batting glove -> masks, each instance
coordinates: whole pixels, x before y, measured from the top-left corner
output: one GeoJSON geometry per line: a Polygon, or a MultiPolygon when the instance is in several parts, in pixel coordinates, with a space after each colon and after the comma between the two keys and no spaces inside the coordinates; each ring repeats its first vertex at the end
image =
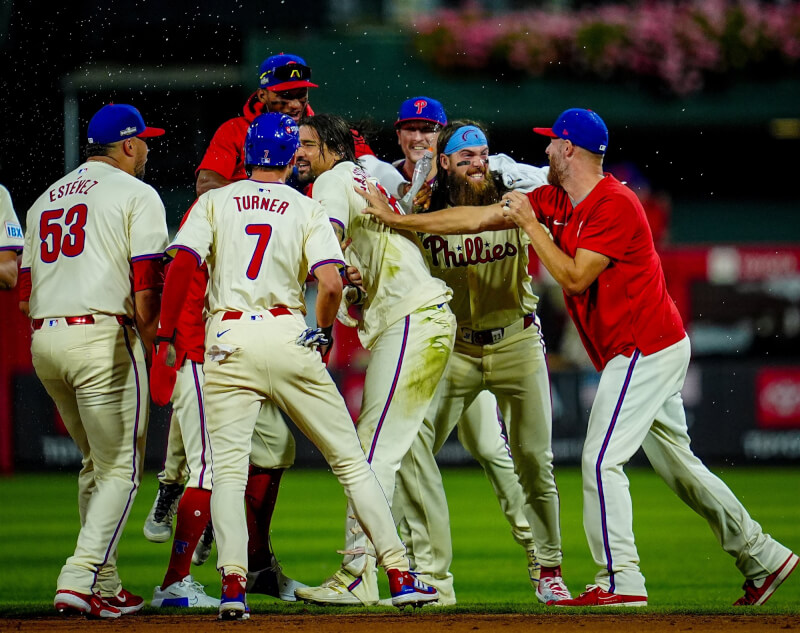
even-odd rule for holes
{"type": "Polygon", "coordinates": [[[154,345],[153,361],[150,373],[150,388],[152,400],[159,406],[166,406],[171,400],[177,377],[177,355],[174,344],[175,333],[170,337],[157,336],[154,345]]]}
{"type": "Polygon", "coordinates": [[[296,340],[296,344],[302,346],[318,350],[322,357],[323,362],[327,362],[328,357],[333,346],[332,326],[324,328],[308,328],[299,335],[296,340]]]}

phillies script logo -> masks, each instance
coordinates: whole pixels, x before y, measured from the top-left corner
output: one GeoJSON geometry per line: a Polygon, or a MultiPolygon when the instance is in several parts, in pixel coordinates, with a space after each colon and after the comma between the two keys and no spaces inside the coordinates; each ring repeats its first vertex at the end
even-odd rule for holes
{"type": "Polygon", "coordinates": [[[421,99],[416,101],[412,104],[416,107],[416,114],[421,114],[424,108],[427,107],[428,103],[426,100],[421,99]]]}
{"type": "Polygon", "coordinates": [[[513,243],[486,245],[481,237],[465,238],[463,250],[453,251],[446,239],[440,236],[429,236],[424,239],[422,244],[431,254],[432,262],[434,266],[442,268],[464,267],[473,264],[484,264],[515,256],[519,250],[513,243]]]}

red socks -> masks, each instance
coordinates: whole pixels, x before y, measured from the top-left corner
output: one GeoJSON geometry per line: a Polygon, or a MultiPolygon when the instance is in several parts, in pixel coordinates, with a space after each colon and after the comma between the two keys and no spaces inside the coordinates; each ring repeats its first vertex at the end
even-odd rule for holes
{"type": "Polygon", "coordinates": [[[271,521],[277,498],[280,482],[284,469],[266,469],[251,465],[245,495],[248,530],[248,568],[252,571],[258,571],[272,565],[272,554],[269,536],[271,521]]]}
{"type": "Polygon", "coordinates": [[[181,580],[190,574],[191,562],[194,550],[204,530],[210,519],[210,491],[197,488],[186,488],[179,504],[177,512],[175,532],[169,566],[162,584],[162,589],[181,580]]]}

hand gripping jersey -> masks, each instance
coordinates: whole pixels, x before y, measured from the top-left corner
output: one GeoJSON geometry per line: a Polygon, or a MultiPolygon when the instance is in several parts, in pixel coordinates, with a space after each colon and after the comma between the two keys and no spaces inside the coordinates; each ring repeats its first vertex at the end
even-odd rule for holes
{"type": "Polygon", "coordinates": [[[353,239],[347,250],[348,262],[357,267],[361,272],[367,298],[364,308],[364,317],[359,327],[359,335],[362,345],[369,349],[379,334],[398,321],[419,308],[449,301],[452,295],[450,289],[441,281],[432,277],[414,237],[389,228],[361,211],[366,205],[366,201],[355,192],[354,185],[366,191],[369,174],[352,162],[343,162],[318,177],[313,188],[313,199],[322,203],[331,220],[343,228],[344,237],[353,239]]]}

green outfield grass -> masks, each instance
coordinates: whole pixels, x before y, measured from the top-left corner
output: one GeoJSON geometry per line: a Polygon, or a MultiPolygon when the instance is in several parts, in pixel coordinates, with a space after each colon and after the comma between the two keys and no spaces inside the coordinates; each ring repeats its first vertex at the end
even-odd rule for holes
{"type": "MultiPolygon", "coordinates": [[[[742,613],[730,606],[741,594],[741,580],[732,558],[722,551],[706,523],[681,503],[649,469],[630,468],[629,473],[634,504],[634,521],[642,568],[647,578],[651,610],[676,613],[742,613]]],[[[0,615],[50,609],[60,566],[73,549],[78,527],[76,473],[49,475],[21,475],[0,479],[0,547],[3,553],[4,572],[0,577],[0,615]]],[[[528,581],[525,553],[513,540],[486,478],[479,469],[444,470],[454,539],[454,571],[459,609],[489,612],[538,612],[545,608],[537,604],[528,581]]],[[[287,574],[312,585],[322,581],[336,569],[341,558],[335,551],[342,546],[345,500],[337,481],[329,472],[296,469],[285,476],[273,525],[273,542],[287,574]]],[[[716,469],[768,533],[796,551],[800,551],[800,468],[725,468],[716,469]]],[[[150,600],[154,586],[162,581],[169,554],[169,544],[152,544],[144,539],[140,528],[156,493],[155,473],[147,473],[119,548],[119,568],[126,587],[150,600]]],[[[574,468],[557,468],[557,479],[562,498],[563,576],[574,594],[592,581],[594,570],[582,530],[580,472],[574,468]]],[[[794,574],[759,613],[800,614],[800,572],[794,574]]],[[[209,563],[192,571],[213,595],[219,591],[214,552],[209,563]]],[[[251,596],[252,610],[289,611],[306,608],[259,596],[251,596]]],[[[388,595],[382,578],[382,595],[388,595]]]]}

